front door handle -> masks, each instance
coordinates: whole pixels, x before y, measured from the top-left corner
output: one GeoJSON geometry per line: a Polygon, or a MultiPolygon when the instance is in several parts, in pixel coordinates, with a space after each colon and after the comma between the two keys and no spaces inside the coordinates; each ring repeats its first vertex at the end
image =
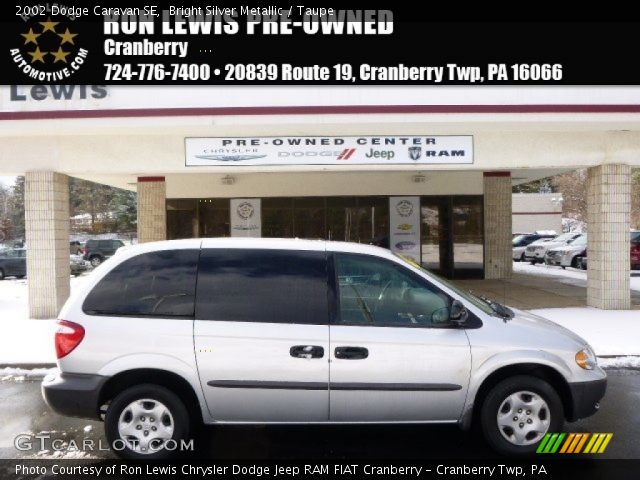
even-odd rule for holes
{"type": "Polygon", "coordinates": [[[335,357],[338,359],[356,360],[368,358],[369,353],[368,349],[363,347],[358,347],[346,346],[344,347],[337,347],[335,350],[335,357]]]}
{"type": "Polygon", "coordinates": [[[290,348],[290,354],[292,357],[299,358],[311,359],[316,358],[322,358],[324,355],[324,348],[320,346],[308,345],[297,345],[290,348]]]}

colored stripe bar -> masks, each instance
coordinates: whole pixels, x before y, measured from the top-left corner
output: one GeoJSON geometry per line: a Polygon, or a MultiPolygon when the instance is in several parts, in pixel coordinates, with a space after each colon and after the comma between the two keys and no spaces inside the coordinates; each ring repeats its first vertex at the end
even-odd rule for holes
{"type": "Polygon", "coordinates": [[[582,438],[584,434],[576,434],[572,443],[568,449],[566,453],[571,454],[575,452],[576,447],[582,438]]]}
{"type": "Polygon", "coordinates": [[[597,439],[598,435],[593,433],[588,443],[586,449],[585,447],[584,453],[591,453],[591,450],[593,446],[597,439]]]}
{"type": "Polygon", "coordinates": [[[592,448],[590,453],[597,453],[598,450],[601,444],[606,436],[606,434],[598,434],[598,438],[592,448]]]}
{"type": "Polygon", "coordinates": [[[589,436],[589,435],[585,433],[586,434],[582,434],[581,433],[582,437],[580,441],[576,447],[576,449],[574,453],[580,453],[589,436]]]}
{"type": "Polygon", "coordinates": [[[557,439],[558,435],[557,433],[553,433],[551,437],[544,450],[543,453],[551,453],[551,449],[555,443],[556,439],[557,439]]]}
{"type": "Polygon", "coordinates": [[[562,454],[566,453],[567,450],[569,446],[572,442],[575,436],[575,434],[574,433],[570,433],[568,437],[564,444],[563,444],[562,448],[559,453],[562,454]]]}
{"type": "Polygon", "coordinates": [[[610,434],[606,434],[605,440],[603,442],[600,448],[597,453],[603,453],[608,445],[613,435],[612,433],[608,433],[610,434]]]}
{"type": "Polygon", "coordinates": [[[551,434],[547,433],[543,438],[536,451],[536,453],[543,453],[545,447],[547,443],[551,437],[551,434]]]}
{"type": "Polygon", "coordinates": [[[551,449],[551,452],[549,453],[556,453],[566,435],[565,433],[560,433],[555,443],[551,449]]]}

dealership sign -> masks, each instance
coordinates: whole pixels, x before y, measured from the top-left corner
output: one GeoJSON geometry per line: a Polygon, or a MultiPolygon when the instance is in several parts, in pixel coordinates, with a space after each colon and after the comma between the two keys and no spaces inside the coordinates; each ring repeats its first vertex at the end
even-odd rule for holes
{"type": "Polygon", "coordinates": [[[187,138],[185,142],[186,148],[186,166],[275,165],[347,165],[354,164],[367,165],[412,164],[426,165],[435,164],[473,164],[473,136],[347,136],[343,137],[325,136],[283,136],[281,137],[233,137],[187,138]]]}
{"type": "Polygon", "coordinates": [[[420,197],[389,197],[390,224],[390,248],[393,252],[407,256],[420,264],[420,197]]]}

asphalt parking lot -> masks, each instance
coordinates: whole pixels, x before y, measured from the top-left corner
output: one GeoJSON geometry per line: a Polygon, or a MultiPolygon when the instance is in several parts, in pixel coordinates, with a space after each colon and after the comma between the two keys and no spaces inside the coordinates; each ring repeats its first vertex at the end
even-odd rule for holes
{"type": "MultiPolygon", "coordinates": [[[[203,428],[195,438],[195,457],[205,459],[336,459],[361,458],[409,459],[467,458],[482,459],[495,457],[477,432],[468,433],[451,426],[394,425],[344,426],[219,426],[203,428]]],[[[50,411],[40,397],[40,381],[0,381],[0,458],[112,458],[113,454],[107,450],[101,423],[61,417],[50,411]],[[33,441],[30,449],[22,452],[14,447],[14,439],[19,433],[46,435],[62,440],[67,445],[72,441],[80,446],[86,439],[93,442],[94,450],[86,453],[70,452],[53,452],[47,444],[42,448],[39,440],[33,441]]],[[[597,415],[579,422],[566,425],[565,430],[571,432],[613,432],[614,436],[602,458],[640,458],[640,416],[637,409],[640,402],[640,370],[610,370],[608,392],[597,415]]]]}

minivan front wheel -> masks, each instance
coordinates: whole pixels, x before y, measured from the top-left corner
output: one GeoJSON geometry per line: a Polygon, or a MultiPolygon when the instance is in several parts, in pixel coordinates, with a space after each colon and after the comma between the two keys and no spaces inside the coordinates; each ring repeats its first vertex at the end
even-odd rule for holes
{"type": "Polygon", "coordinates": [[[105,418],[105,433],[110,446],[121,457],[127,459],[166,459],[178,453],[182,441],[187,440],[189,433],[189,415],[183,403],[173,392],[159,385],[140,385],[128,389],[119,394],[109,405],[105,418]]]}
{"type": "Polygon", "coordinates": [[[558,432],[562,427],[564,420],[563,405],[557,393],[549,383],[537,377],[521,375],[509,378],[499,383],[490,390],[483,403],[481,413],[481,422],[484,435],[490,445],[498,452],[513,455],[529,454],[535,452],[537,446],[547,432],[558,432]]]}

